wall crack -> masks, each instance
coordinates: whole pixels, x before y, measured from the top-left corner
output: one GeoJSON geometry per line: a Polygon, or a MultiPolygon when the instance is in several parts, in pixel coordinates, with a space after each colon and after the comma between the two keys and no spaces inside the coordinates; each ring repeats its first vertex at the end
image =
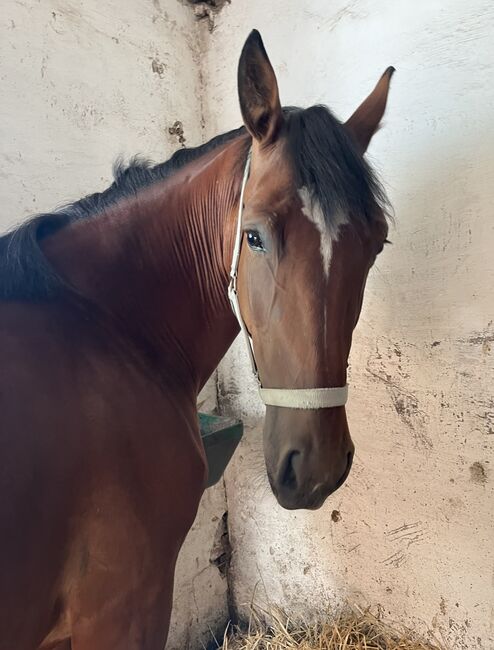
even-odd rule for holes
{"type": "Polygon", "coordinates": [[[210,33],[214,30],[216,22],[216,16],[226,4],[230,4],[232,0],[184,0],[185,4],[189,5],[192,9],[196,19],[201,21],[203,20],[207,21],[210,33]]]}

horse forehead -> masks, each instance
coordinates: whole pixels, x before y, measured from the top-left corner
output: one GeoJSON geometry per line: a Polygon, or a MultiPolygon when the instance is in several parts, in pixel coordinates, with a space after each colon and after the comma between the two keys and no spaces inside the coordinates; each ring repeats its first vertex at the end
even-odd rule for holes
{"type": "Polygon", "coordinates": [[[246,192],[246,199],[255,210],[278,215],[283,215],[289,213],[292,209],[297,196],[295,186],[284,179],[268,178],[255,179],[253,183],[248,186],[246,192]]]}
{"type": "Polygon", "coordinates": [[[296,192],[296,185],[292,166],[289,160],[278,150],[276,149],[271,152],[266,152],[259,156],[254,156],[251,164],[250,181],[257,194],[262,194],[265,198],[270,197],[275,200],[280,196],[285,196],[296,192]]]}
{"type": "Polygon", "coordinates": [[[329,275],[333,252],[333,243],[338,240],[339,232],[340,227],[348,222],[348,216],[341,211],[336,211],[334,215],[328,220],[318,200],[312,196],[308,188],[304,186],[298,189],[298,195],[302,205],[301,210],[302,214],[313,224],[319,233],[320,243],[320,252],[324,276],[327,279],[329,275]]]}

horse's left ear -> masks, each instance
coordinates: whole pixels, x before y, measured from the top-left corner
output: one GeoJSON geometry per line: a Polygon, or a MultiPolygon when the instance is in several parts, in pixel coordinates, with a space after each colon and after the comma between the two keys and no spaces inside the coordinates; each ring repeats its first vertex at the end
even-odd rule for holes
{"type": "Polygon", "coordinates": [[[391,78],[396,69],[391,65],[384,73],[371,93],[357,109],[347,121],[345,126],[353,136],[361,152],[365,153],[373,135],[378,129],[386,107],[391,78]]]}
{"type": "Polygon", "coordinates": [[[276,138],[283,120],[276,77],[266,52],[261,36],[257,30],[253,30],[248,37],[243,47],[238,66],[238,91],[241,111],[245,126],[252,136],[262,145],[271,144],[276,138]]]}

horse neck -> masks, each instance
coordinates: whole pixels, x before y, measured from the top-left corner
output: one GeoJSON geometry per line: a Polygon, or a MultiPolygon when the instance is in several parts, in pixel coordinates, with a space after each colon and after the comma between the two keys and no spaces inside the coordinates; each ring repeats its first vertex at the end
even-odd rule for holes
{"type": "Polygon", "coordinates": [[[238,332],[238,325],[231,311],[227,296],[228,266],[233,247],[236,208],[240,191],[241,173],[237,160],[245,149],[243,141],[237,141],[177,171],[170,179],[151,186],[102,215],[74,224],[54,237],[46,251],[53,264],[84,296],[113,317],[161,373],[165,373],[167,382],[198,392],[213,372],[238,332]]]}

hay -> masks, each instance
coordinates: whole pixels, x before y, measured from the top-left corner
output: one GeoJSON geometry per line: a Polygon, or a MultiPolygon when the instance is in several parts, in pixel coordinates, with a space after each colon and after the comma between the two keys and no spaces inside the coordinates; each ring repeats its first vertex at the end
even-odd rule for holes
{"type": "Polygon", "coordinates": [[[243,632],[239,629],[227,630],[222,644],[216,646],[223,650],[446,650],[435,640],[433,644],[420,638],[410,630],[399,630],[376,617],[369,612],[354,608],[341,614],[334,620],[313,625],[292,622],[286,615],[270,611],[269,618],[272,623],[268,626],[262,622],[267,613],[259,610],[254,611],[247,631],[243,632]]]}

